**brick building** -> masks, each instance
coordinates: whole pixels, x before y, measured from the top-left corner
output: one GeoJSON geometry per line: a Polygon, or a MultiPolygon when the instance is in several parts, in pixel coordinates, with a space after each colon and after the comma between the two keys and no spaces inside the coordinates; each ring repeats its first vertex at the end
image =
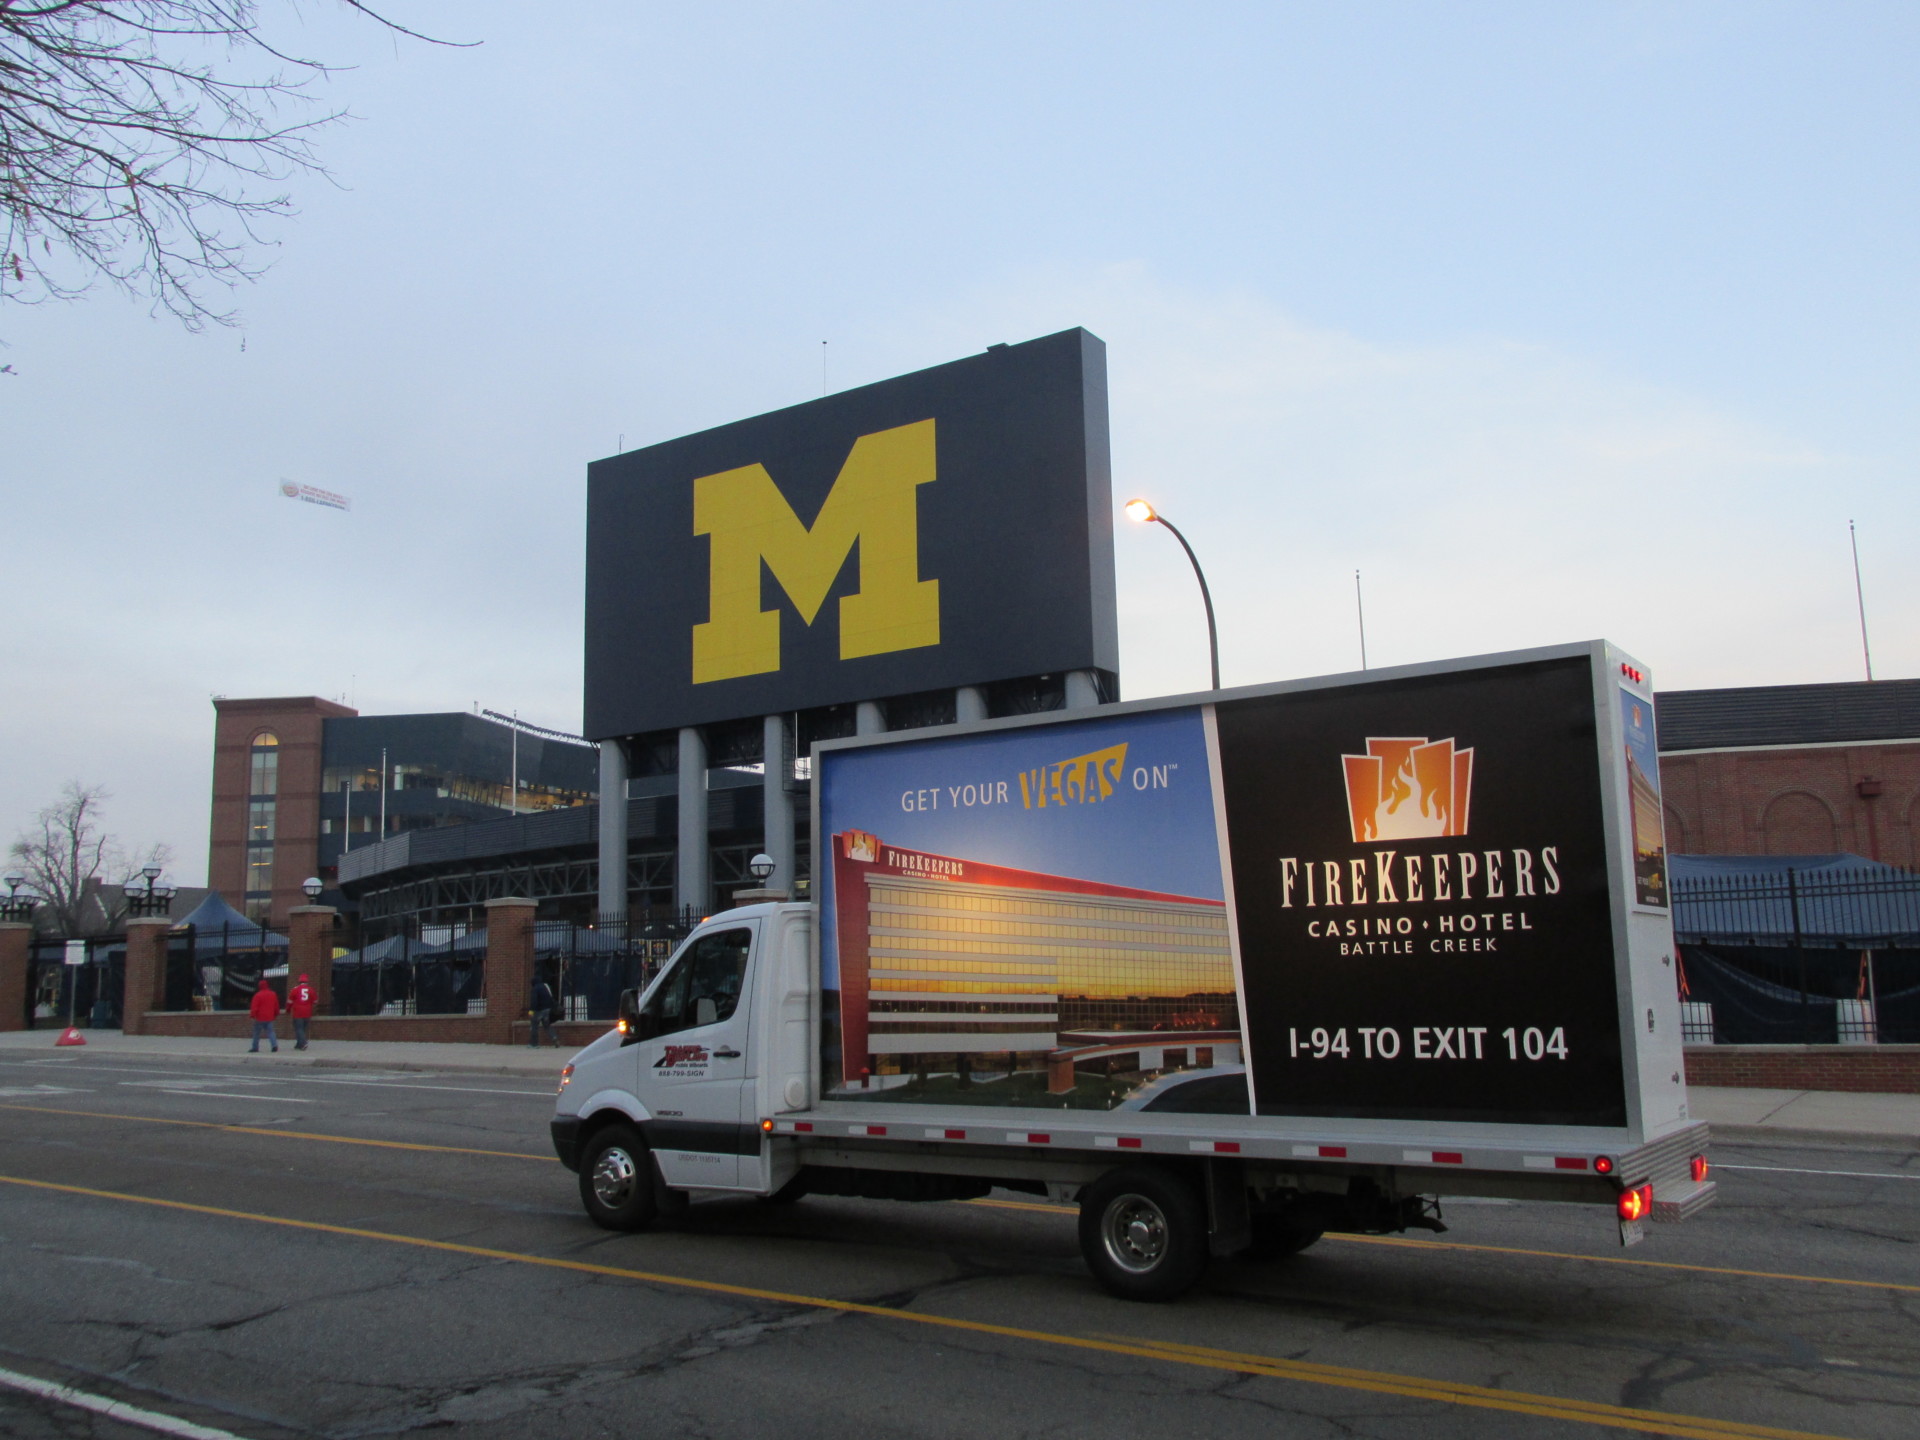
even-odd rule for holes
{"type": "Polygon", "coordinates": [[[1658,744],[1667,848],[1673,854],[1823,855],[1846,851],[1893,865],[1920,869],[1920,680],[1885,681],[1739,688],[1662,693],[1657,698],[1658,744]]]}
{"type": "Polygon", "coordinates": [[[596,795],[597,758],[593,747],[529,726],[458,712],[373,717],[316,697],[216,699],[215,752],[210,830],[209,884],[255,920],[281,926],[293,906],[305,903],[303,881],[318,876],[327,892],[335,891],[341,855],[409,832],[583,805],[596,795]]]}

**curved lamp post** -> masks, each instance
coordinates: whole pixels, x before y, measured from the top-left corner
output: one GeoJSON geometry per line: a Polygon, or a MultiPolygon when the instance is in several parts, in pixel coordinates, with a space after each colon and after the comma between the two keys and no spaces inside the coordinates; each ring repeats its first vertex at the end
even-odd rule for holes
{"type": "Polygon", "coordinates": [[[1126,503],[1125,511],[1134,521],[1158,523],[1171,532],[1186,553],[1198,581],[1204,604],[1209,635],[1212,687],[1215,691],[1221,688],[1216,621],[1208,587],[1200,565],[1189,543],[1177,528],[1143,499],[1136,498],[1126,503]]]}

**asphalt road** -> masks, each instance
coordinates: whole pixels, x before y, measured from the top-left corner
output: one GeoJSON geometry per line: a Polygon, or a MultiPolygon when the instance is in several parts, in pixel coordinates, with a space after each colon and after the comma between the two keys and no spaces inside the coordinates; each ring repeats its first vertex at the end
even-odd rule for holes
{"type": "MultiPolygon", "coordinates": [[[[81,1056],[0,1061],[0,1368],[199,1427],[249,1437],[383,1435],[449,1425],[476,1437],[1069,1437],[1535,1437],[1620,1432],[1715,1437],[1805,1433],[1888,1440],[1920,1436],[1920,1153],[1835,1147],[1717,1147],[1720,1206],[1622,1253],[1602,1213],[1517,1204],[1450,1204],[1441,1241],[1332,1237],[1286,1262],[1219,1264],[1193,1296],[1174,1306],[1127,1305],[1097,1291],[1077,1258],[1071,1214],[1024,1199],[920,1206],[820,1198],[782,1209],[741,1201],[701,1203],[679,1229],[622,1237],[592,1227],[546,1141],[550,1092],[521,1079],[278,1068],[270,1055],[192,1064],[81,1056]]],[[[0,1433],[25,1436],[151,1436],[152,1429],[9,1388],[0,1375],[0,1433]]]]}

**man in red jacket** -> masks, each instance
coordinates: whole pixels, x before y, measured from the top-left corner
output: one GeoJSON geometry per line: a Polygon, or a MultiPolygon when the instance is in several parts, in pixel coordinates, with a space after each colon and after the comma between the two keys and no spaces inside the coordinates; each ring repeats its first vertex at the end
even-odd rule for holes
{"type": "Polygon", "coordinates": [[[316,991],[309,981],[308,975],[302,974],[289,992],[287,1010],[292,1019],[295,1036],[295,1050],[308,1049],[309,1022],[315,1011],[316,991]]]}
{"type": "Polygon", "coordinates": [[[265,1038],[270,1042],[273,1053],[277,1053],[278,1048],[274,1025],[280,1009],[279,999],[267,979],[263,977],[251,1001],[250,1012],[252,1019],[253,1039],[249,1053],[258,1053],[260,1039],[265,1038]]]}

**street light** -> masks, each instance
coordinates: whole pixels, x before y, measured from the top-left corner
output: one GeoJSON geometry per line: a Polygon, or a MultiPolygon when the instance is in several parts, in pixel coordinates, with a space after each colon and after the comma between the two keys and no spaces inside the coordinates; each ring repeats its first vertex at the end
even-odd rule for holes
{"type": "Polygon", "coordinates": [[[776,863],[772,857],[764,852],[756,854],[749,863],[747,868],[756,881],[764,883],[773,873],[776,868],[776,863]]]}
{"type": "Polygon", "coordinates": [[[1136,498],[1129,501],[1124,508],[1130,518],[1141,523],[1153,522],[1163,526],[1174,535],[1187,555],[1199,583],[1206,614],[1209,636],[1212,687],[1215,691],[1221,688],[1216,624],[1208,586],[1194,551],[1180,531],[1155,510],[1151,504],[1143,499],[1136,498]]]}
{"type": "Polygon", "coordinates": [[[169,885],[155,885],[163,869],[157,865],[144,866],[138,877],[128,878],[122,889],[128,903],[129,917],[164,916],[169,912],[176,888],[169,885]]]}
{"type": "Polygon", "coordinates": [[[318,876],[308,878],[302,882],[302,888],[310,904],[316,904],[324,887],[324,883],[318,876]]]}
{"type": "Polygon", "coordinates": [[[8,887],[8,895],[0,900],[0,919],[8,922],[25,923],[30,921],[33,907],[37,902],[37,897],[31,895],[21,896],[18,892],[26,878],[23,874],[15,872],[0,878],[8,887]]]}

